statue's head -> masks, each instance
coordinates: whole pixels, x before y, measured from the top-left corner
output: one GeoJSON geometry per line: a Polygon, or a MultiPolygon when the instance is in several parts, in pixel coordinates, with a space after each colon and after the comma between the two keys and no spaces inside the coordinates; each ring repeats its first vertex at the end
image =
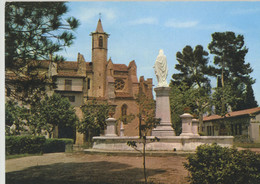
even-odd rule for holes
{"type": "Polygon", "coordinates": [[[164,53],[162,49],[159,50],[159,55],[164,55],[164,53]]]}

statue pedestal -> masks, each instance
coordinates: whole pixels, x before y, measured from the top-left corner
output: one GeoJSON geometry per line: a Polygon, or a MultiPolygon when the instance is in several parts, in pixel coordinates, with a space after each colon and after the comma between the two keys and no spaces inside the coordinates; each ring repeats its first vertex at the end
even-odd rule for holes
{"type": "Polygon", "coordinates": [[[116,119],[114,118],[108,118],[107,120],[106,118],[106,123],[107,127],[105,132],[105,136],[115,137],[117,136],[116,133],[116,119]]]}
{"type": "Polygon", "coordinates": [[[175,136],[175,133],[172,127],[171,121],[171,117],[170,106],[169,97],[170,87],[158,87],[154,89],[156,93],[156,118],[160,118],[161,119],[160,124],[156,128],[152,130],[152,136],[175,136]]]}

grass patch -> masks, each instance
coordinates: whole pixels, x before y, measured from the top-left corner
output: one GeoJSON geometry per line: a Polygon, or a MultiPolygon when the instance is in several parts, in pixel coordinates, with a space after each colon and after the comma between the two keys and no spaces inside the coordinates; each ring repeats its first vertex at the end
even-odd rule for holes
{"type": "Polygon", "coordinates": [[[235,148],[236,147],[249,148],[260,148],[260,143],[234,143],[235,148]]]}
{"type": "Polygon", "coordinates": [[[10,159],[20,158],[24,157],[33,156],[40,156],[43,154],[41,153],[33,154],[29,154],[25,153],[27,154],[22,154],[10,155],[6,155],[5,159],[7,160],[10,159]]]}

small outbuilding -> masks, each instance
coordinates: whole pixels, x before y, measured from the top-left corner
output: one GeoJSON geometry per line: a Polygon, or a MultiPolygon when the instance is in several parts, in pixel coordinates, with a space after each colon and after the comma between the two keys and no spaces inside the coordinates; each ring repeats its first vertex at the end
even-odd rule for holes
{"type": "Polygon", "coordinates": [[[243,110],[230,112],[228,113],[223,117],[218,115],[214,115],[208,116],[203,118],[203,122],[202,131],[205,135],[210,136],[216,136],[231,135],[238,139],[241,139],[241,141],[246,140],[250,140],[254,142],[260,142],[260,107],[256,107],[256,108],[247,109],[243,110]]]}

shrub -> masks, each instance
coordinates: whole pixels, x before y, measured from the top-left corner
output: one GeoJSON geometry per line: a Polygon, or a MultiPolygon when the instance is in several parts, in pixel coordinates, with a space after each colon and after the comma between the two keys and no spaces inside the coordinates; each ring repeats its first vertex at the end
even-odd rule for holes
{"type": "Polygon", "coordinates": [[[73,144],[73,139],[68,139],[62,138],[64,139],[46,139],[46,141],[43,148],[43,152],[46,153],[63,152],[65,152],[66,145],[73,144]]]}
{"type": "Polygon", "coordinates": [[[61,138],[57,139],[60,140],[64,142],[66,144],[64,145],[74,144],[74,140],[69,138],[61,138]]]}
{"type": "Polygon", "coordinates": [[[190,175],[189,177],[191,184],[242,184],[246,183],[249,184],[253,184],[260,183],[260,155],[248,150],[240,151],[235,149],[231,149],[226,147],[221,147],[216,144],[210,145],[202,145],[198,147],[195,154],[188,157],[188,163],[184,163],[184,167],[189,171],[190,175]]]}
{"type": "Polygon", "coordinates": [[[40,153],[42,152],[43,144],[44,144],[46,139],[45,138],[44,136],[6,136],[6,155],[21,154],[27,153],[31,154],[40,153]]]}

